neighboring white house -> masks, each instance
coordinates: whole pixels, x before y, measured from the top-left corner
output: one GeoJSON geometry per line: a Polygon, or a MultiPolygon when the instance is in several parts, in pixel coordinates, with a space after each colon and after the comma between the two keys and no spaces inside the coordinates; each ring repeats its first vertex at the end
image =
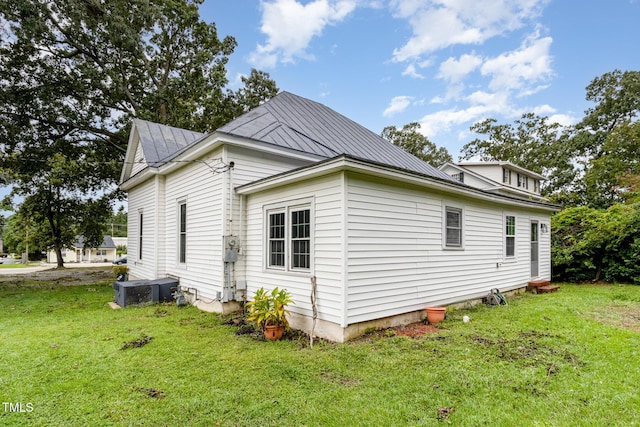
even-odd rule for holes
{"type": "Polygon", "coordinates": [[[550,214],[558,208],[543,201],[477,189],[454,179],[322,104],[285,92],[207,135],[138,120],[134,121],[119,187],[128,192],[128,263],[131,278],[148,279],[178,277],[181,289],[190,295],[191,302],[203,309],[222,312],[261,287],[289,289],[296,304],[290,306],[292,327],[310,332],[312,323],[312,282],[316,282],[317,336],[343,342],[374,326],[389,326],[421,320],[425,305],[445,305],[483,297],[494,287],[506,291],[525,287],[531,279],[550,279],[550,214]]]}
{"type": "Polygon", "coordinates": [[[471,186],[491,192],[519,197],[529,198],[533,200],[543,201],[545,200],[541,195],[541,184],[546,178],[534,172],[505,161],[491,161],[489,162],[473,162],[447,163],[441,166],[440,169],[451,176],[455,179],[471,186]]]}
{"type": "MultiPolygon", "coordinates": [[[[62,253],[64,263],[79,263],[84,262],[88,263],[95,262],[110,262],[116,259],[116,246],[111,236],[105,235],[103,241],[99,248],[84,248],[84,236],[76,236],[76,240],[71,248],[63,248],[62,253]]],[[[57,263],[57,259],[55,251],[52,250],[47,253],[47,262],[52,263],[57,263]]]]}

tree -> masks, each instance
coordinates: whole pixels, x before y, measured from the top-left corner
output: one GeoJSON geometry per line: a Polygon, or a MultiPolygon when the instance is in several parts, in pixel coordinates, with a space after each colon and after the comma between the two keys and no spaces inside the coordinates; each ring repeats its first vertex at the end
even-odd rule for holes
{"type": "Polygon", "coordinates": [[[598,157],[590,160],[584,176],[585,193],[590,206],[599,207],[607,207],[615,203],[622,201],[626,198],[624,192],[626,177],[640,175],[640,122],[625,121],[618,124],[608,133],[601,148],[601,152],[598,157]]]}
{"type": "MultiPolygon", "coordinates": [[[[105,2],[78,0],[63,0],[55,2],[20,2],[0,0],[0,148],[3,154],[0,169],[14,186],[13,194],[25,198],[20,210],[25,210],[23,217],[38,218],[51,228],[48,242],[58,253],[71,242],[73,231],[84,234],[86,245],[100,244],[104,225],[110,213],[109,205],[117,195],[114,190],[126,145],[129,119],[136,117],[203,132],[213,130],[228,121],[238,111],[276,93],[277,89],[266,73],[253,73],[246,81],[250,86],[237,92],[225,91],[227,83],[225,65],[236,44],[234,37],[218,38],[215,24],[202,21],[197,10],[203,0],[116,0],[105,2]]],[[[63,266],[60,255],[57,264],[63,266]]]]}
{"type": "Polygon", "coordinates": [[[446,148],[442,147],[438,147],[425,136],[419,132],[420,124],[416,122],[413,122],[408,124],[404,125],[402,129],[398,129],[394,126],[388,126],[383,129],[381,136],[396,145],[415,156],[432,165],[437,167],[453,160],[446,148]]]}
{"type": "Polygon", "coordinates": [[[638,173],[638,145],[640,141],[640,129],[636,118],[640,112],[640,72],[615,70],[594,79],[587,87],[586,99],[597,104],[585,112],[585,116],[575,127],[574,135],[571,139],[570,145],[575,162],[580,164],[584,171],[583,190],[586,203],[594,207],[605,208],[620,201],[619,186],[618,180],[620,176],[629,173],[638,173]]]}
{"type": "Polygon", "coordinates": [[[112,237],[127,237],[127,232],[128,216],[124,206],[120,206],[117,212],[113,213],[109,219],[107,224],[107,228],[108,228],[112,237]]]}

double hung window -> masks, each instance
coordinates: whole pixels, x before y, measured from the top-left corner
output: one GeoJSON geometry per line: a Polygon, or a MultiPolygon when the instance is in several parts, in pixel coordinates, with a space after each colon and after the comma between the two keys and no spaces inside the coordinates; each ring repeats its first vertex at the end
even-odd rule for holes
{"type": "Polygon", "coordinates": [[[280,269],[294,271],[308,271],[311,267],[311,209],[309,205],[286,206],[267,210],[267,245],[266,252],[267,268],[280,269]]]}
{"type": "Polygon", "coordinates": [[[505,253],[506,257],[515,257],[515,246],[516,224],[516,220],[515,216],[507,215],[505,218],[505,253]]]}
{"type": "Polygon", "coordinates": [[[179,205],[179,216],[178,220],[179,224],[178,243],[178,261],[182,264],[186,263],[186,255],[187,233],[187,207],[186,202],[180,202],[179,205]]]}
{"type": "Polygon", "coordinates": [[[452,248],[462,248],[463,244],[463,226],[462,209],[448,206],[445,209],[445,247],[452,248]]]}

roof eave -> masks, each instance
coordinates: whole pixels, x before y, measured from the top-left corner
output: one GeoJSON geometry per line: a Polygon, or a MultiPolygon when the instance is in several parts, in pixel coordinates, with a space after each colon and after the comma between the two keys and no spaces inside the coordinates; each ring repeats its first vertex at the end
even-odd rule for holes
{"type": "Polygon", "coordinates": [[[292,171],[276,175],[237,187],[236,192],[241,195],[248,195],[274,188],[291,183],[341,171],[352,171],[411,184],[440,191],[464,196],[486,201],[490,201],[513,206],[527,206],[533,208],[552,212],[561,210],[559,206],[539,201],[527,200],[489,192],[454,182],[446,181],[402,169],[379,164],[375,164],[368,161],[345,155],[342,155],[334,158],[292,171]]]}

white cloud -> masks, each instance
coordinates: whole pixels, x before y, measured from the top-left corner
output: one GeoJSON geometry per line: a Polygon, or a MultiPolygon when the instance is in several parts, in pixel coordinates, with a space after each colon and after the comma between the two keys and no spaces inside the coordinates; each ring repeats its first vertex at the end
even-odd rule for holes
{"type": "Polygon", "coordinates": [[[476,70],[481,65],[483,61],[480,56],[473,54],[464,54],[458,59],[450,57],[440,65],[439,72],[437,76],[451,83],[456,83],[461,81],[470,73],[476,70]]]}
{"type": "Polygon", "coordinates": [[[279,62],[293,62],[296,58],[313,59],[313,55],[307,52],[307,48],[313,37],[320,36],[326,26],[338,23],[345,19],[356,7],[356,0],[317,0],[304,4],[294,0],[275,0],[262,2],[263,11],[261,31],[268,37],[264,45],[258,44],[255,50],[250,55],[248,59],[254,65],[266,68],[273,68],[279,62]]]}
{"type": "Polygon", "coordinates": [[[470,105],[466,108],[454,108],[435,112],[424,116],[420,121],[422,131],[427,137],[432,138],[442,132],[446,132],[451,131],[453,127],[462,125],[480,120],[486,117],[501,115],[511,115],[513,110],[509,103],[509,97],[507,93],[492,93],[481,91],[477,91],[463,99],[470,105]]]}
{"type": "Polygon", "coordinates": [[[391,101],[389,105],[383,113],[383,117],[390,117],[396,114],[404,111],[408,108],[414,98],[410,96],[395,96],[391,101]]]}
{"type": "Polygon", "coordinates": [[[491,77],[489,88],[496,91],[520,91],[526,94],[533,94],[546,86],[538,84],[551,78],[553,74],[551,63],[550,48],[552,41],[551,37],[540,38],[537,33],[525,40],[519,49],[504,53],[494,58],[485,61],[481,68],[482,75],[491,77]]]}
{"type": "Polygon", "coordinates": [[[542,9],[549,0],[443,0],[435,1],[407,0],[391,0],[390,7],[395,17],[408,20],[412,30],[412,35],[405,45],[394,50],[393,57],[396,62],[403,62],[454,45],[480,44],[492,37],[509,32],[522,27],[527,22],[540,15],[542,9]]]}
{"type": "Polygon", "coordinates": [[[452,126],[456,126],[471,122],[488,115],[496,112],[493,105],[475,105],[464,109],[454,109],[442,110],[425,116],[420,120],[421,128],[421,132],[431,139],[439,133],[451,130],[452,126]]]}
{"type": "Polygon", "coordinates": [[[402,76],[408,76],[414,78],[423,79],[425,78],[422,74],[418,73],[416,69],[415,64],[409,64],[402,73],[402,76]]]}
{"type": "Polygon", "coordinates": [[[549,122],[553,123],[557,123],[565,127],[571,126],[579,122],[580,118],[567,114],[554,114],[549,116],[549,122]]]}

